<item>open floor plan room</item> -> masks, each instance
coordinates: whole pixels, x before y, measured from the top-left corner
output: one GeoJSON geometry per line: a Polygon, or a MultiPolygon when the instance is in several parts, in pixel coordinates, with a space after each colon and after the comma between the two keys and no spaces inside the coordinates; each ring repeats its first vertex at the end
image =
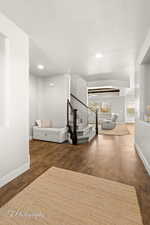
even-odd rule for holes
{"type": "Polygon", "coordinates": [[[150,0],[34,0],[30,1],[20,0],[0,0],[0,139],[0,225],[150,225],[150,87],[150,0]]]}

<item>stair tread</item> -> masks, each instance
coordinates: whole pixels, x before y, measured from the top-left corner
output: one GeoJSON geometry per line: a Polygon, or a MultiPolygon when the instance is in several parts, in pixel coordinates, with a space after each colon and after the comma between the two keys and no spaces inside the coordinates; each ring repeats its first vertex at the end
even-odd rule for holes
{"type": "Polygon", "coordinates": [[[79,135],[78,140],[87,139],[90,137],[88,136],[80,136],[79,135]]]}

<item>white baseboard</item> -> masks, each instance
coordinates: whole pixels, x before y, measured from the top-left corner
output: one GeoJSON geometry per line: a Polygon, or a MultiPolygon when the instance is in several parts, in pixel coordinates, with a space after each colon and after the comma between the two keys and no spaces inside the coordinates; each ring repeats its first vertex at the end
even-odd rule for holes
{"type": "Polygon", "coordinates": [[[21,167],[20,167],[14,170],[8,174],[1,178],[0,179],[0,188],[2,187],[17,177],[22,174],[26,171],[30,169],[30,164],[28,163],[23,164],[21,167]]]}
{"type": "Polygon", "coordinates": [[[144,166],[150,176],[150,165],[143,154],[141,150],[141,149],[138,144],[135,144],[135,148],[138,154],[144,165],[144,166]]]}

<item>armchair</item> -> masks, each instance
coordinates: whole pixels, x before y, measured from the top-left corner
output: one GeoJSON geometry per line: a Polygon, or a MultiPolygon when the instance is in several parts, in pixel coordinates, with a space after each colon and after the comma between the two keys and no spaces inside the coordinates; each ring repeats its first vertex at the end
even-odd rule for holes
{"type": "Polygon", "coordinates": [[[103,120],[101,124],[101,128],[105,130],[111,130],[115,128],[116,127],[116,123],[118,116],[117,114],[112,114],[112,116],[110,120],[103,120]]]}

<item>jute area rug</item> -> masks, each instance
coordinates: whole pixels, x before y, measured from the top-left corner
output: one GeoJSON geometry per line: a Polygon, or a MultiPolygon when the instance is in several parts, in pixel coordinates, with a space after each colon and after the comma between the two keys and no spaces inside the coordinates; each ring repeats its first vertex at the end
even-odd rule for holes
{"type": "Polygon", "coordinates": [[[117,124],[117,125],[114,129],[110,130],[99,130],[99,134],[102,135],[107,135],[116,136],[120,136],[129,135],[130,134],[128,129],[126,125],[124,124],[117,124]]]}
{"type": "Polygon", "coordinates": [[[140,212],[134,187],[111,181],[62,169],[60,169],[53,167],[43,174],[0,209],[0,225],[142,225],[142,222],[140,212]]]}

